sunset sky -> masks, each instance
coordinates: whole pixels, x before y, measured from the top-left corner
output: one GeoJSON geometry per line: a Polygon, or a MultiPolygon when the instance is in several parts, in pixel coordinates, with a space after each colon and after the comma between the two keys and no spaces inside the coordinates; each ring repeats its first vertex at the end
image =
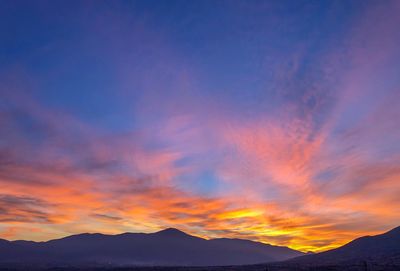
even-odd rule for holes
{"type": "Polygon", "coordinates": [[[84,232],[118,233],[125,232],[153,232],[170,226],[203,238],[234,237],[287,246],[304,251],[322,251],[341,245],[359,236],[384,232],[400,224],[400,1],[150,1],[0,1],[0,238],[42,241],[84,232]]]}

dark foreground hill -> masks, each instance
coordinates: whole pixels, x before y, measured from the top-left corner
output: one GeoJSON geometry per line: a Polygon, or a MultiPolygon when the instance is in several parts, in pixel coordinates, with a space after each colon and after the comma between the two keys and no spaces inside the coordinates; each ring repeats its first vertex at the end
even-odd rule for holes
{"type": "Polygon", "coordinates": [[[397,227],[383,234],[372,236],[366,236],[358,238],[341,247],[317,254],[303,256],[287,261],[296,263],[329,264],[346,263],[346,262],[358,260],[369,260],[392,257],[397,257],[400,253],[400,227],[397,227]]]}
{"type": "Polygon", "coordinates": [[[46,242],[16,241],[0,240],[0,267],[21,266],[27,267],[44,266],[168,266],[210,266],[255,264],[265,262],[280,261],[302,255],[304,253],[292,249],[239,239],[214,239],[208,240],[189,235],[176,229],[167,229],[162,231],[150,234],[138,233],[127,233],[116,235],[90,234],[80,234],[46,242]]]}
{"type": "Polygon", "coordinates": [[[400,226],[385,233],[374,236],[367,236],[358,238],[341,247],[320,253],[298,257],[279,263],[269,264],[269,270],[356,270],[380,270],[384,271],[389,270],[400,270],[400,226]]]}

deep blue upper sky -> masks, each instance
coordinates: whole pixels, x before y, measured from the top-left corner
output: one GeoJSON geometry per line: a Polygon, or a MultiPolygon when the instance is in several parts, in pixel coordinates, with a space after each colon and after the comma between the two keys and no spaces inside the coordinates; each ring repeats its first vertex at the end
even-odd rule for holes
{"type": "Polygon", "coordinates": [[[115,92],[127,91],[134,99],[147,89],[141,85],[123,86],[122,81],[149,73],[159,76],[165,89],[154,90],[160,92],[167,92],[173,89],[178,72],[194,73],[200,90],[222,102],[227,101],[245,114],[274,106],[278,86],[275,79],[278,69],[298,69],[292,79],[297,83],[285,82],[289,89],[282,98],[296,100],[307,91],[309,80],[317,80],[322,69],[321,56],[341,45],[350,25],[363,9],[364,1],[295,1],[247,2],[241,1],[198,1],[194,3],[187,1],[133,1],[97,2],[61,1],[53,2],[9,1],[2,10],[1,19],[3,45],[1,47],[1,70],[6,70],[22,68],[42,84],[36,94],[40,100],[51,106],[64,109],[90,122],[104,116],[101,125],[121,126],[132,125],[117,118],[124,118],[126,107],[138,106],[137,102],[126,104],[115,92]],[[116,119],[108,119],[111,113],[116,119]],[[120,74],[121,69],[128,74],[120,74]]]}

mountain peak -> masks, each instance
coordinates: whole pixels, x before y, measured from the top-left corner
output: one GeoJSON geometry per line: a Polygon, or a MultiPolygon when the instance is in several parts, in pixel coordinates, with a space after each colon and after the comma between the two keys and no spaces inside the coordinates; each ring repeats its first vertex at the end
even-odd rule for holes
{"type": "Polygon", "coordinates": [[[184,232],[178,229],[174,228],[167,228],[165,229],[154,233],[158,235],[172,236],[189,235],[184,232]]]}

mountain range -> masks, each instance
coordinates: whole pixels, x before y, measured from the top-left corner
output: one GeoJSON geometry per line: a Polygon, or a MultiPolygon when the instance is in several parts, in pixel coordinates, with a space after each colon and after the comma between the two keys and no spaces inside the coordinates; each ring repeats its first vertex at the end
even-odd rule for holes
{"type": "Polygon", "coordinates": [[[285,247],[271,245],[247,240],[222,238],[208,240],[190,235],[176,229],[170,228],[154,233],[125,233],[116,235],[92,234],[86,233],[44,242],[0,240],[0,264],[3,266],[23,263],[27,265],[53,266],[64,265],[76,266],[91,265],[126,266],[126,265],[145,266],[211,266],[252,264],[284,260],[298,256],[304,255],[304,253],[285,247]]]}
{"type": "Polygon", "coordinates": [[[208,240],[190,235],[176,229],[171,228],[153,233],[125,233],[116,235],[92,234],[86,233],[44,242],[22,241],[9,241],[0,239],[0,267],[17,266],[73,266],[77,267],[92,266],[186,266],[191,271],[190,266],[231,266],[229,270],[284,270],[400,270],[400,226],[380,235],[360,237],[338,248],[315,254],[307,254],[285,247],[271,245],[247,240],[222,238],[208,240]],[[242,265],[242,267],[232,267],[235,265],[242,265]]]}

